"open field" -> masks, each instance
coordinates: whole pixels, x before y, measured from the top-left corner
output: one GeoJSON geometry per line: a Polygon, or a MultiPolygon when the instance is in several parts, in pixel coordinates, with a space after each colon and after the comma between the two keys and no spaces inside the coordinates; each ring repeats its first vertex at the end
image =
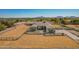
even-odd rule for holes
{"type": "Polygon", "coordinates": [[[71,28],[79,28],[79,25],[64,25],[71,28]]]}
{"type": "Polygon", "coordinates": [[[56,25],[52,25],[53,28],[62,28],[62,26],[60,25],[54,24],[56,25]]]}

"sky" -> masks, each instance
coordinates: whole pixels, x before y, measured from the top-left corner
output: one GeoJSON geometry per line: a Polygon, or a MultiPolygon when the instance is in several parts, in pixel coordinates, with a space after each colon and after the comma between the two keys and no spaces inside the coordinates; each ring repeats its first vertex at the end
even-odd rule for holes
{"type": "Polygon", "coordinates": [[[16,17],[14,18],[19,17],[38,17],[42,16],[47,17],[51,17],[64,16],[62,17],[69,16],[77,16],[78,18],[79,14],[79,9],[0,9],[0,17],[16,17]]]}

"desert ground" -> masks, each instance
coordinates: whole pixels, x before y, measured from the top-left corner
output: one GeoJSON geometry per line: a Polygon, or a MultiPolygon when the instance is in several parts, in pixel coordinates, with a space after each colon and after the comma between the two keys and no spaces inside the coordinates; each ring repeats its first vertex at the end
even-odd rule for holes
{"type": "Polygon", "coordinates": [[[67,27],[74,28],[79,28],[79,25],[66,25],[67,27]]]}
{"type": "MultiPolygon", "coordinates": [[[[23,25],[19,25],[17,26],[13,29],[2,34],[0,35],[5,36],[15,36],[15,37],[20,35],[22,36],[17,39],[18,40],[12,41],[6,41],[0,40],[0,48],[79,48],[79,43],[75,41],[67,36],[50,36],[36,35],[31,35],[23,33],[24,32],[29,28],[29,26],[23,25]],[[21,35],[22,34],[24,35],[21,35]]],[[[58,25],[58,27],[59,27],[59,26],[58,25]]]]}

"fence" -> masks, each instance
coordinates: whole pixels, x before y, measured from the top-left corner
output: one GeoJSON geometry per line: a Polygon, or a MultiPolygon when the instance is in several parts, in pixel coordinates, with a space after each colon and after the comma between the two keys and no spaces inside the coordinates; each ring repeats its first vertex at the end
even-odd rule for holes
{"type": "Polygon", "coordinates": [[[22,33],[15,35],[1,35],[4,33],[11,30],[16,28],[17,27],[13,27],[9,28],[5,30],[0,32],[0,40],[6,41],[11,40],[13,41],[18,39],[19,38],[23,35],[25,31],[22,32],[22,33]]]}
{"type": "Polygon", "coordinates": [[[16,36],[5,36],[1,35],[0,38],[1,41],[14,41],[20,38],[24,33],[20,34],[16,36]]]}
{"type": "Polygon", "coordinates": [[[0,36],[0,40],[6,41],[7,40],[16,40],[17,37],[13,36],[12,37],[8,36],[0,36]]]}

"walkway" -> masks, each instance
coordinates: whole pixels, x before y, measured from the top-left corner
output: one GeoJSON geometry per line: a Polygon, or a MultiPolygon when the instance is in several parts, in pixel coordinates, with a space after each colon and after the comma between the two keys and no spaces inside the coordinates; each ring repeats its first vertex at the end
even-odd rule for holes
{"type": "Polygon", "coordinates": [[[69,37],[75,40],[79,40],[79,37],[74,34],[73,34],[70,32],[66,30],[56,30],[56,33],[63,33],[69,37]]]}

